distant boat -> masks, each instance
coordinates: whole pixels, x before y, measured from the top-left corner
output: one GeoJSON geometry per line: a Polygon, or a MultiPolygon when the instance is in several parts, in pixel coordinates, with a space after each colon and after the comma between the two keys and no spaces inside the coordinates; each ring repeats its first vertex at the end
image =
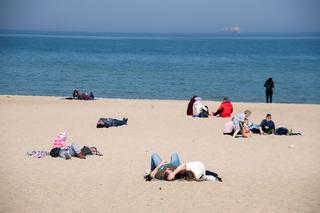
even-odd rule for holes
{"type": "Polygon", "coordinates": [[[227,32],[236,33],[240,33],[241,30],[240,27],[236,26],[233,27],[225,28],[225,30],[223,31],[227,32]]]}

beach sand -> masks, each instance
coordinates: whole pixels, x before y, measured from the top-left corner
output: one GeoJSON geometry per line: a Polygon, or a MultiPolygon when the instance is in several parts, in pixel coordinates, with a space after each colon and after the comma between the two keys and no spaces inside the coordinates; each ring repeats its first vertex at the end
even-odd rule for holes
{"type": "MultiPolygon", "coordinates": [[[[260,124],[266,113],[271,113],[276,125],[284,124],[295,131],[303,133],[303,136],[264,136],[254,135],[247,139],[240,138],[236,139],[222,135],[223,124],[230,120],[219,118],[199,119],[185,116],[187,101],[100,99],[96,101],[84,101],[64,100],[58,97],[3,96],[0,99],[1,126],[0,185],[1,190],[0,201],[0,212],[320,212],[320,105],[245,103],[234,103],[235,115],[249,108],[253,113],[250,120],[260,124]],[[163,158],[169,160],[171,152],[178,152],[182,162],[197,160],[204,162],[206,168],[217,173],[223,178],[223,182],[199,182],[177,181],[172,182],[158,181],[145,182],[143,178],[145,171],[150,165],[150,155],[154,152],[159,153],[163,158]],[[105,156],[90,156],[85,160],[75,158],[67,161],[60,158],[50,158],[36,159],[26,156],[26,152],[34,150],[43,150],[50,151],[54,137],[61,131],[67,131],[68,143],[76,142],[80,145],[96,146],[105,156]],[[96,129],[96,122],[100,117],[129,118],[127,126],[100,129],[96,129]]],[[[212,110],[218,108],[219,102],[203,101],[212,110]]]]}

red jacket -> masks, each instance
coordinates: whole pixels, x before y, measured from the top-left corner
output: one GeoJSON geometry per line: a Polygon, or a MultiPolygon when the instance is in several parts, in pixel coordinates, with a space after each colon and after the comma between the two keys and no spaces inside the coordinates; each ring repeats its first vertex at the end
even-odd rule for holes
{"type": "Polygon", "coordinates": [[[231,103],[232,102],[227,101],[223,101],[216,112],[215,111],[214,116],[219,115],[221,116],[219,117],[231,117],[231,113],[233,112],[233,107],[231,103]]]}

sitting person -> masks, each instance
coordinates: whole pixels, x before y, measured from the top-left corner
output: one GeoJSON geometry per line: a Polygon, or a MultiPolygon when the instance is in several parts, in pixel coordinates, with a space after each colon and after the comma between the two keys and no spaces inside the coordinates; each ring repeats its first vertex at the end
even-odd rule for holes
{"type": "Polygon", "coordinates": [[[265,119],[263,120],[262,121],[260,125],[262,130],[264,134],[273,134],[275,131],[275,125],[273,121],[272,122],[272,118],[271,114],[267,114],[265,119]]]}
{"type": "Polygon", "coordinates": [[[239,114],[232,118],[233,123],[235,127],[235,130],[233,135],[234,139],[240,131],[241,133],[242,128],[242,124],[244,121],[244,120],[249,118],[251,114],[251,111],[249,110],[245,110],[244,113],[239,114]]]}
{"type": "Polygon", "coordinates": [[[193,108],[194,102],[197,100],[194,100],[198,97],[197,96],[193,96],[189,102],[188,104],[187,111],[187,115],[191,115],[192,117],[193,113],[193,108]]]}
{"type": "Polygon", "coordinates": [[[260,126],[249,121],[248,124],[248,126],[251,132],[255,134],[263,134],[262,128],[260,126]]]}
{"type": "Polygon", "coordinates": [[[92,92],[89,93],[91,94],[85,93],[81,93],[77,90],[74,90],[73,93],[73,99],[80,100],[94,100],[94,96],[92,92]]]}
{"type": "Polygon", "coordinates": [[[146,175],[145,178],[148,180],[155,178],[161,180],[168,180],[168,176],[180,165],[180,161],[179,157],[177,153],[173,153],[171,156],[171,159],[169,164],[167,161],[162,161],[161,157],[156,153],[153,153],[151,157],[151,173],[146,175]]]}
{"type": "Polygon", "coordinates": [[[242,136],[246,138],[248,138],[250,135],[250,130],[248,124],[249,126],[249,120],[246,118],[245,118],[243,123],[242,126],[242,136]]]}
{"type": "Polygon", "coordinates": [[[224,118],[226,117],[230,117],[233,111],[233,107],[231,103],[227,97],[224,97],[224,98],[221,104],[215,113],[213,113],[213,116],[219,116],[224,118]]]}
{"type": "Polygon", "coordinates": [[[61,132],[63,133],[58,134],[54,140],[52,151],[51,149],[50,154],[52,157],[56,157],[60,156],[60,157],[65,159],[66,160],[71,159],[71,157],[77,157],[81,159],[85,159],[85,156],[82,154],[80,149],[77,144],[73,143],[69,146],[66,145],[66,139],[67,137],[65,132],[61,132]]]}
{"type": "Polygon", "coordinates": [[[203,105],[201,101],[203,100],[199,97],[197,97],[196,96],[195,101],[193,105],[193,117],[207,118],[209,114],[209,112],[208,107],[203,105]]]}
{"type": "Polygon", "coordinates": [[[97,128],[101,128],[105,127],[108,128],[113,126],[116,127],[124,125],[127,125],[128,119],[129,118],[124,118],[121,120],[110,118],[100,118],[97,123],[97,128]]]}
{"type": "Polygon", "coordinates": [[[228,121],[230,122],[227,122],[224,126],[223,134],[225,135],[229,135],[233,136],[234,130],[235,132],[235,127],[233,121],[228,121]]]}

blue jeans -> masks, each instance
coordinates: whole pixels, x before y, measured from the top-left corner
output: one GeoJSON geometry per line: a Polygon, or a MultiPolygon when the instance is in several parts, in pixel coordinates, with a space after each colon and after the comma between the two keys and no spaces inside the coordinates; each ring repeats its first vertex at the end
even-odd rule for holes
{"type": "MultiPolygon", "coordinates": [[[[161,157],[156,153],[153,153],[151,157],[151,171],[153,171],[162,161],[161,157]]],[[[173,153],[171,156],[170,163],[168,163],[178,167],[180,165],[180,161],[179,157],[177,153],[173,153]]]]}
{"type": "Polygon", "coordinates": [[[78,145],[74,143],[73,143],[66,149],[61,149],[60,154],[59,152],[60,157],[62,157],[64,152],[68,152],[70,155],[74,157],[75,156],[79,154],[80,154],[81,151],[78,145]]]}

